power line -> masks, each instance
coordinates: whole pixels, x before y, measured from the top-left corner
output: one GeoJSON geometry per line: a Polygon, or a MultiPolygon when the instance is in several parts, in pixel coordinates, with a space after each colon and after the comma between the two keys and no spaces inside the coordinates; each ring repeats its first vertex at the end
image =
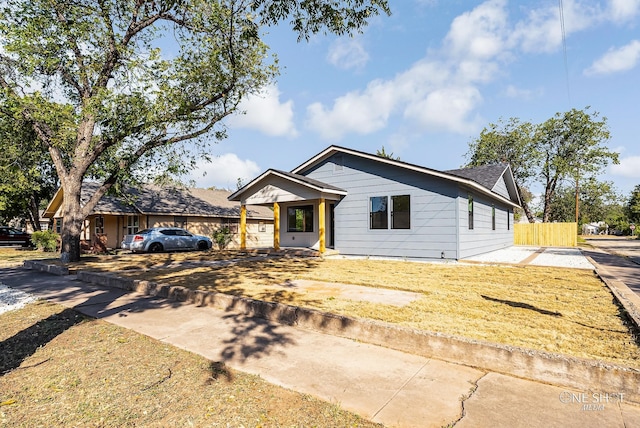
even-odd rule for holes
{"type": "Polygon", "coordinates": [[[563,5],[563,1],[559,0],[559,15],[560,19],[561,31],[563,50],[564,63],[566,79],[567,93],[570,104],[571,102],[571,95],[569,81],[569,76],[567,55],[566,40],[566,35],[564,17],[563,5]]]}

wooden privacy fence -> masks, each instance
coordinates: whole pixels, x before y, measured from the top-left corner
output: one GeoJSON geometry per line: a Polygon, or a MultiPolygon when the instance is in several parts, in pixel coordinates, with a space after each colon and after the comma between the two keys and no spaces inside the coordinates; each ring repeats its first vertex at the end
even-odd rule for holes
{"type": "Polygon", "coordinates": [[[553,246],[572,247],[577,245],[577,225],[574,221],[573,223],[527,223],[514,225],[514,245],[520,245],[543,246],[553,246]]]}

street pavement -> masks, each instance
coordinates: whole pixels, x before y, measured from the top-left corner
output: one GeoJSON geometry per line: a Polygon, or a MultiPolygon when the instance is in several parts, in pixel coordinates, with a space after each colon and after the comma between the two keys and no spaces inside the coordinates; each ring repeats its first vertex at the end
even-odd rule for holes
{"type": "MultiPolygon", "coordinates": [[[[74,276],[61,277],[15,268],[0,269],[0,283],[75,309],[83,313],[141,333],[225,364],[234,369],[259,375],[272,383],[321,398],[387,426],[406,427],[590,427],[640,427],[640,407],[608,396],[616,391],[575,390],[527,380],[475,368],[418,356],[343,338],[245,316],[241,314],[188,304],[78,282],[74,276]]],[[[639,277],[640,270],[636,264],[635,277],[639,277]]]]}

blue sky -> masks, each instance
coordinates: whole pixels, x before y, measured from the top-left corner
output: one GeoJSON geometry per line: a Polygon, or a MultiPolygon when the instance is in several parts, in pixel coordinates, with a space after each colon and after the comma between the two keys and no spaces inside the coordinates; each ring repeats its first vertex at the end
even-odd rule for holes
{"type": "Polygon", "coordinates": [[[612,181],[626,198],[640,179],[640,0],[562,0],[566,35],[567,69],[564,60],[558,0],[517,1],[419,0],[390,0],[393,16],[375,18],[361,35],[352,38],[317,35],[308,42],[297,42],[295,34],[285,25],[269,29],[265,39],[278,58],[283,72],[262,95],[249,98],[241,105],[246,114],[227,119],[229,138],[212,146],[213,164],[200,164],[200,170],[192,177],[200,187],[214,186],[235,189],[237,177],[247,181],[269,168],[290,170],[333,143],[372,153],[383,146],[402,160],[440,170],[462,167],[469,143],[487,124],[512,117],[539,124],[559,112],[588,107],[606,117],[612,134],[608,147],[620,153],[621,165],[610,166],[600,179],[612,181]]]}

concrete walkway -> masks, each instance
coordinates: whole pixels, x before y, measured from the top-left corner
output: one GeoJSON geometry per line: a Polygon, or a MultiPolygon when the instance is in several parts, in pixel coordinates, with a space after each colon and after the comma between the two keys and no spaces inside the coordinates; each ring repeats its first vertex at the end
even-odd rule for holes
{"type": "MultiPolygon", "coordinates": [[[[214,361],[222,361],[234,369],[259,375],[272,383],[317,396],[387,426],[410,427],[438,427],[450,425],[465,427],[624,427],[640,426],[640,407],[628,403],[616,395],[616,391],[574,390],[539,383],[465,366],[417,356],[359,342],[228,312],[91,285],[76,280],[74,276],[61,277],[15,268],[0,269],[0,283],[73,308],[83,313],[141,333],[202,355],[214,361]]],[[[640,267],[636,265],[635,278],[639,277],[640,267]]]]}

